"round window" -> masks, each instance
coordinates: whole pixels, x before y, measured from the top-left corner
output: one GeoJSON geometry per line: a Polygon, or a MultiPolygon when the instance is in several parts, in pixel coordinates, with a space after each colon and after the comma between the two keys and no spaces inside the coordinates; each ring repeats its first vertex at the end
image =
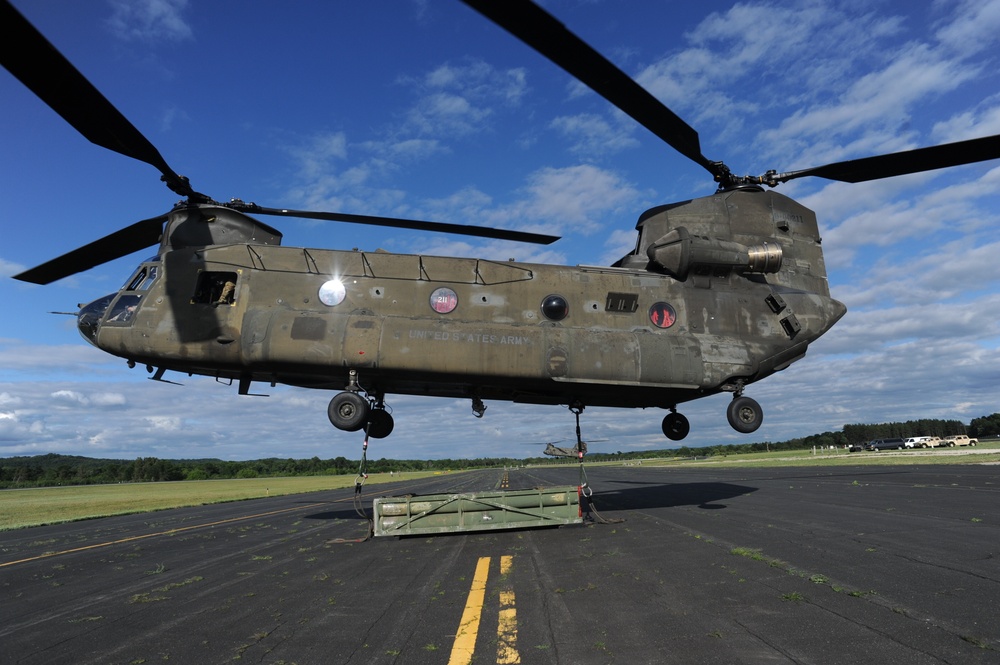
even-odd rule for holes
{"type": "Polygon", "coordinates": [[[656,326],[660,328],[668,328],[674,324],[676,320],[676,313],[674,309],[670,304],[663,302],[657,302],[649,309],[649,317],[651,322],[656,326]]]}
{"type": "Polygon", "coordinates": [[[318,295],[321,302],[328,306],[335,306],[339,304],[345,299],[346,294],[346,290],[340,279],[334,279],[326,282],[320,287],[318,295]]]}
{"type": "Polygon", "coordinates": [[[446,287],[442,287],[435,290],[430,297],[430,305],[433,310],[439,313],[444,314],[450,313],[457,307],[458,301],[457,294],[451,289],[446,287]]]}
{"type": "Polygon", "coordinates": [[[545,317],[554,321],[559,321],[565,318],[569,312],[568,302],[562,296],[553,294],[546,297],[541,304],[541,310],[545,317]]]}

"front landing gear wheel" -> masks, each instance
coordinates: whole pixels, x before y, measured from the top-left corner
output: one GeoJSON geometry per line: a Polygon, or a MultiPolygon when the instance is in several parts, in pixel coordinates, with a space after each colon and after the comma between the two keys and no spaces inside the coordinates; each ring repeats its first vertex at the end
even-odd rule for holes
{"type": "Polygon", "coordinates": [[[370,407],[366,399],[356,392],[345,391],[337,394],[331,401],[328,408],[328,416],[332,424],[339,429],[351,432],[360,430],[369,419],[370,407]]]}
{"type": "Polygon", "coordinates": [[[394,425],[394,421],[391,415],[384,409],[376,408],[372,409],[365,430],[369,437],[377,439],[381,439],[387,437],[392,432],[394,425]]]}
{"type": "Polygon", "coordinates": [[[674,412],[664,417],[662,424],[662,429],[665,436],[674,441],[679,441],[685,438],[688,434],[690,430],[689,420],[681,414],[674,412]]]}
{"type": "Polygon", "coordinates": [[[762,410],[759,404],[751,398],[743,396],[739,396],[734,398],[727,409],[727,417],[730,424],[735,430],[741,433],[751,433],[757,430],[762,422],[763,418],[762,410]]]}

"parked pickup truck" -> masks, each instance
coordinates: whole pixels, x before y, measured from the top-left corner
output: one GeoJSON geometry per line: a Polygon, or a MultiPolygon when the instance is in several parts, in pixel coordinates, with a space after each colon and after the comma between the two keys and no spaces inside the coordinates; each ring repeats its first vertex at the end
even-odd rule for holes
{"type": "Polygon", "coordinates": [[[957,435],[946,437],[943,441],[941,445],[950,447],[961,446],[976,446],[978,443],[978,439],[970,438],[968,436],[963,434],[964,435],[957,435]]]}

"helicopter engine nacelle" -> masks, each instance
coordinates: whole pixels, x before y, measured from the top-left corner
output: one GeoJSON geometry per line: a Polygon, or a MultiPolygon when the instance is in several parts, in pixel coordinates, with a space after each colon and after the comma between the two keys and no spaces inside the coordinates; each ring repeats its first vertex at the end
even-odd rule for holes
{"type": "Polygon", "coordinates": [[[748,247],[740,243],[691,234],[686,227],[678,226],[647,247],[647,257],[669,274],[682,281],[686,279],[691,272],[709,274],[736,272],[745,273],[778,273],[782,264],[782,249],[780,244],[774,241],[748,247]]]}

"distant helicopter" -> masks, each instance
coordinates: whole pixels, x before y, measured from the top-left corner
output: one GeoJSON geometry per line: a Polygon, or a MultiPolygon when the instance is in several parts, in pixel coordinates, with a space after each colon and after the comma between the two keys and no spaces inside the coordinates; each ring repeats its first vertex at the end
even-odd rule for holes
{"type": "Polygon", "coordinates": [[[553,243],[557,237],[500,229],[340,213],[267,208],[238,200],[223,203],[197,191],[167,164],[155,147],[6,0],[0,0],[0,63],[91,142],[155,167],[170,190],[185,198],[167,213],[145,219],[15,277],[43,285],[157,244],[157,256],[142,262],[119,290],[82,306],[77,315],[79,332],[95,347],[144,367],[158,381],[169,371],[233,382],[244,396],[255,381],[337,391],[327,410],[336,428],[385,438],[395,427],[385,399],[394,393],[469,398],[475,416],[484,416],[484,399],[567,406],[578,417],[586,406],[666,408],[661,430],[671,440],[682,440],[691,429],[678,404],[723,392],[732,393],[726,418],[738,433],[755,432],[764,417],[759,403],[743,393],[747,386],[791,365],[847,312],[844,305],[830,296],[816,216],[811,210],[767,188],[806,175],[854,183],[1000,158],[1000,135],[782,173],[772,170],[758,176],[735,176],[725,164],[702,156],[697,132],[615,66],[529,0],[464,0],[467,4],[557,64],[712,175],[718,190],[710,196],[655,207],[639,215],[635,248],[610,266],[569,266],[281,246],[282,233],[250,215],[300,217],[541,243],[553,243]]]}
{"type": "MultiPolygon", "coordinates": [[[[562,441],[547,442],[543,454],[549,456],[556,457],[581,458],[588,453],[588,449],[587,442],[582,440],[572,447],[562,447],[554,445],[562,441]]],[[[603,438],[598,440],[592,440],[591,443],[605,440],[603,438]]]]}
{"type": "Polygon", "coordinates": [[[570,446],[560,446],[556,445],[570,440],[563,439],[552,441],[533,442],[523,444],[533,446],[544,445],[543,454],[547,456],[556,457],[577,458],[581,458],[588,453],[588,443],[594,443],[607,441],[607,439],[592,439],[588,442],[578,436],[575,443],[570,446]]]}

